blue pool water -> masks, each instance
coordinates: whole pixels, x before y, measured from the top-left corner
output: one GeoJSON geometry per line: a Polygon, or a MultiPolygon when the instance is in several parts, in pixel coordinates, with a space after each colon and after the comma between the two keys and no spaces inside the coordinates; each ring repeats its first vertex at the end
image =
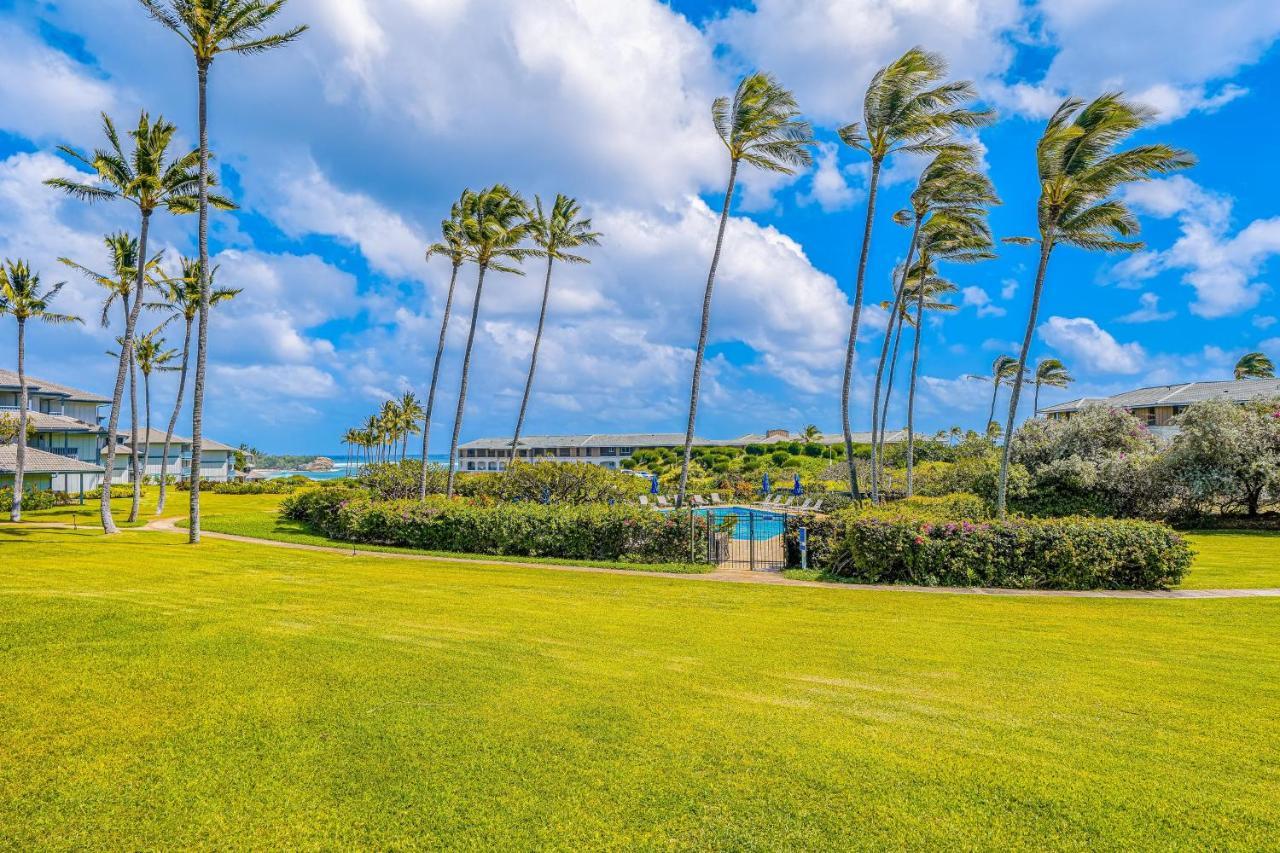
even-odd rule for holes
{"type": "Polygon", "coordinates": [[[709,514],[714,521],[718,522],[731,517],[735,519],[734,528],[730,538],[736,540],[748,540],[764,541],[780,535],[784,532],[786,516],[782,514],[736,506],[728,506],[694,510],[698,514],[705,515],[709,514]]]}

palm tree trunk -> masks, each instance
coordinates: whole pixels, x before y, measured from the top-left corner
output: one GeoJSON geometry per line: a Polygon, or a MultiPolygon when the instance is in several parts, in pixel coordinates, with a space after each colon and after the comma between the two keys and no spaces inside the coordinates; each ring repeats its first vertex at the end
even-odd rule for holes
{"type": "Polygon", "coordinates": [[[701,374],[709,328],[709,323],[715,277],[722,248],[723,240],[735,185],[738,160],[732,159],[731,166],[713,256],[704,293],[699,338],[694,361],[690,395],[690,405],[683,451],[681,473],[675,505],[677,509],[684,505],[700,389],[701,374]]]}
{"type": "Polygon", "coordinates": [[[873,451],[876,455],[877,464],[874,469],[874,475],[877,479],[883,474],[883,462],[886,428],[890,402],[895,378],[903,325],[903,319],[899,316],[896,321],[890,358],[888,362],[889,368],[885,389],[883,405],[879,414],[879,421],[878,430],[876,434],[877,438],[873,440],[873,451]]]}
{"type": "Polygon", "coordinates": [[[144,301],[142,297],[145,272],[149,231],[150,211],[143,211],[141,218],[139,245],[139,260],[135,285],[135,297],[126,318],[126,323],[119,356],[116,383],[114,388],[112,406],[108,421],[106,445],[107,455],[102,485],[101,511],[101,521],[105,535],[118,533],[110,508],[112,475],[114,471],[117,444],[116,437],[120,412],[122,405],[127,372],[132,363],[134,330],[144,301]]]}
{"type": "Polygon", "coordinates": [[[482,294],[486,265],[480,264],[479,269],[467,340],[464,353],[456,411],[451,440],[446,491],[446,497],[452,498],[454,491],[457,449],[463,420],[469,375],[469,370],[482,294]]]}
{"type": "Polygon", "coordinates": [[[454,262],[442,319],[438,343],[425,410],[422,448],[422,462],[419,489],[419,500],[426,500],[429,446],[429,437],[435,396],[442,359],[445,348],[447,334],[458,271],[462,264],[454,262]]]}
{"type": "Polygon", "coordinates": [[[911,497],[914,493],[913,467],[914,463],[914,404],[921,344],[924,301],[924,288],[922,287],[918,295],[916,321],[914,332],[913,353],[910,372],[907,417],[906,483],[906,496],[911,497]]]}
{"type": "MultiPolygon", "coordinates": [[[[894,328],[901,328],[901,308],[905,290],[905,283],[913,261],[922,217],[916,216],[907,254],[895,291],[894,299],[886,329],[874,382],[872,413],[871,482],[872,503],[879,503],[879,486],[881,443],[878,439],[880,433],[878,429],[881,385],[890,346],[890,338],[895,336],[894,328]]],[[[888,402],[886,393],[885,409],[887,413],[888,402]]],[[[894,349],[896,354],[897,345],[895,340],[894,349]]]]}
{"type": "Polygon", "coordinates": [[[842,425],[848,466],[851,494],[854,500],[861,500],[854,463],[852,433],[850,419],[850,396],[857,338],[859,327],[864,287],[865,276],[872,233],[881,161],[873,157],[868,188],[867,213],[855,284],[854,300],[845,361],[841,402],[842,425]]]}
{"type": "Polygon", "coordinates": [[[21,521],[21,507],[23,492],[26,456],[28,392],[25,375],[25,319],[17,319],[18,332],[17,343],[17,369],[20,389],[16,463],[13,484],[13,493],[10,511],[10,521],[15,522],[21,521]]]}
{"type": "Polygon", "coordinates": [[[189,496],[189,544],[200,543],[200,474],[202,451],[203,413],[208,342],[208,322],[210,307],[210,289],[208,235],[208,155],[207,99],[208,61],[199,61],[198,66],[198,115],[199,137],[198,204],[198,257],[200,272],[200,299],[193,397],[191,465],[191,480],[189,496]]]}
{"type": "Polygon", "coordinates": [[[512,461],[514,461],[526,413],[536,369],[538,355],[546,318],[553,263],[553,257],[548,253],[545,279],[539,318],[532,350],[528,373],[511,446],[512,461]]]}
{"type": "Polygon", "coordinates": [[[187,318],[185,324],[184,342],[182,354],[182,362],[179,381],[175,403],[167,429],[163,448],[158,503],[156,513],[158,517],[164,510],[166,499],[168,456],[171,448],[172,438],[180,412],[185,389],[187,375],[192,327],[192,318],[187,318]]]}
{"type": "Polygon", "coordinates": [[[994,419],[994,413],[1000,385],[1000,377],[997,375],[993,380],[993,392],[988,420],[985,426],[984,433],[990,435],[990,426],[994,419]]]}
{"type": "MultiPolygon", "coordinates": [[[[131,507],[127,520],[130,524],[137,521],[140,503],[141,489],[139,471],[138,430],[137,372],[136,361],[131,348],[129,370],[130,413],[131,418],[130,439],[130,476],[132,488],[131,507]]],[[[139,302],[144,298],[140,289],[134,295],[134,299],[139,302]]]]}
{"type": "Polygon", "coordinates": [[[1008,471],[1009,466],[1014,425],[1024,373],[1035,329],[1048,261],[1052,250],[1052,242],[1042,241],[1042,248],[1028,321],[1020,354],[1016,374],[1013,380],[1008,419],[1004,437],[1004,446],[1002,451],[997,498],[997,516],[1002,519],[1006,517],[1008,471]]]}
{"type": "Polygon", "coordinates": [[[151,411],[149,387],[149,372],[143,372],[144,398],[145,436],[143,444],[142,463],[142,471],[144,477],[145,475],[146,467],[149,461],[149,439],[151,432],[151,411]]]}

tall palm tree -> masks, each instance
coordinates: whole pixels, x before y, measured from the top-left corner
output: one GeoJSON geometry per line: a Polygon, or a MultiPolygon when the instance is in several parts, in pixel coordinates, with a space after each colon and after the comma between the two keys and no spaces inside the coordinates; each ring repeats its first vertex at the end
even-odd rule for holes
{"type": "MultiPolygon", "coordinates": [[[[201,300],[201,281],[199,260],[183,256],[181,260],[181,274],[175,278],[166,279],[162,286],[164,301],[147,306],[169,313],[162,325],[180,318],[184,325],[183,342],[180,359],[178,388],[166,432],[162,455],[160,481],[156,515],[162,515],[166,505],[168,460],[173,437],[183,402],[190,359],[192,328],[198,316],[201,300]]],[[[209,275],[211,287],[209,305],[213,307],[240,294],[240,289],[212,287],[219,268],[214,266],[209,275]]]]}
{"type": "Polygon", "coordinates": [[[1065,388],[1074,380],[1060,360],[1056,358],[1044,358],[1037,363],[1034,373],[1035,386],[1033,401],[1033,413],[1039,414],[1038,399],[1041,386],[1065,388]]]}
{"type": "Polygon", "coordinates": [[[399,442],[401,425],[401,413],[397,401],[387,400],[382,405],[379,412],[379,422],[381,429],[380,461],[387,461],[390,457],[390,449],[399,442]]]}
{"type": "Polygon", "coordinates": [[[456,455],[464,416],[471,358],[483,291],[485,273],[490,269],[522,275],[523,271],[513,266],[509,262],[519,263],[534,251],[521,245],[529,235],[531,229],[528,206],[520,195],[504,185],[498,184],[478,192],[464,191],[461,201],[463,234],[468,246],[469,259],[477,265],[478,273],[466,345],[464,351],[456,410],[451,439],[446,496],[452,498],[456,471],[456,455]]]}
{"type": "Polygon", "coordinates": [[[422,459],[419,484],[419,499],[426,500],[430,429],[440,369],[445,348],[448,327],[459,269],[468,260],[469,247],[463,230],[461,202],[455,202],[452,207],[450,218],[441,222],[441,240],[428,247],[426,257],[440,256],[448,258],[451,263],[450,281],[441,322],[439,337],[423,419],[422,444],[422,459]]]}
{"type": "Polygon", "coordinates": [[[374,449],[381,440],[382,426],[377,415],[370,415],[366,420],[364,430],[366,453],[365,464],[368,465],[374,462],[373,455],[374,449]]]}
{"type": "Polygon", "coordinates": [[[65,284],[61,282],[43,290],[38,274],[33,273],[27,261],[15,260],[0,265],[0,317],[11,314],[17,323],[17,371],[19,379],[19,407],[16,443],[16,460],[10,516],[12,522],[20,522],[26,457],[29,400],[25,372],[25,335],[27,322],[34,321],[56,324],[82,322],[79,317],[49,311],[49,304],[65,284]]]}
{"type": "Polygon", "coordinates": [[[808,424],[803,429],[801,433],[801,441],[807,444],[815,443],[821,440],[822,434],[818,427],[814,424],[808,424]]]}
{"type": "Polygon", "coordinates": [[[350,471],[350,463],[355,457],[355,448],[361,445],[363,440],[360,430],[355,428],[350,428],[345,431],[342,438],[342,442],[347,448],[347,470],[350,471]]]}
{"type": "MultiPolygon", "coordinates": [[[[147,245],[151,218],[156,210],[163,209],[176,214],[196,212],[198,175],[194,172],[201,154],[194,150],[169,162],[168,149],[176,133],[176,127],[159,116],[153,124],[146,112],[142,112],[136,129],[129,132],[134,149],[126,155],[111,119],[104,113],[102,117],[109,148],[96,150],[91,157],[65,145],[59,148],[64,154],[90,167],[96,174],[98,182],[93,184],[62,178],[50,179],[45,183],[88,202],[119,199],[130,202],[138,209],[140,217],[137,257],[148,258],[147,245]]],[[[106,472],[104,476],[101,514],[104,533],[113,534],[118,532],[110,512],[110,489],[115,457],[116,431],[126,372],[131,363],[135,328],[143,301],[146,264],[137,264],[133,297],[123,336],[108,428],[106,472]]],[[[219,196],[208,196],[209,202],[221,207],[234,208],[231,202],[219,196]]]]}
{"type": "Polygon", "coordinates": [[[283,46],[300,36],[307,27],[297,26],[281,33],[263,34],[284,6],[287,0],[139,0],[151,17],[178,35],[192,51],[197,71],[199,136],[197,188],[198,236],[198,259],[201,272],[201,303],[199,311],[193,401],[189,542],[196,545],[200,540],[200,470],[202,450],[203,411],[208,341],[208,321],[211,293],[208,244],[208,206],[217,202],[210,196],[207,96],[208,75],[213,62],[219,54],[258,54],[283,46]]]}
{"type": "Polygon", "coordinates": [[[977,380],[991,381],[993,390],[989,416],[986,423],[988,432],[994,420],[994,414],[998,392],[1003,385],[1010,384],[1017,369],[1017,359],[1008,355],[1000,355],[993,361],[990,373],[986,375],[978,374],[968,374],[966,378],[977,380]]]}
{"type": "Polygon", "coordinates": [[[1239,380],[1250,378],[1275,378],[1275,367],[1273,361],[1262,352],[1250,352],[1241,357],[1234,368],[1234,379],[1239,380]]]}
{"type": "MultiPolygon", "coordinates": [[[[58,258],[61,263],[81,273],[107,291],[101,308],[100,323],[104,328],[108,326],[111,306],[118,300],[121,306],[123,326],[127,328],[131,310],[131,299],[136,285],[139,242],[137,238],[124,231],[105,235],[104,239],[111,261],[110,273],[99,273],[66,257],[58,258]]],[[[130,412],[130,468],[133,491],[129,521],[136,521],[141,499],[140,474],[140,462],[137,446],[138,403],[137,392],[136,358],[131,357],[128,368],[128,385],[130,412]]],[[[148,262],[143,277],[145,284],[153,287],[158,286],[156,278],[163,252],[157,252],[148,262]]],[[[107,353],[115,358],[119,358],[119,353],[107,353]]]]}
{"type": "MultiPolygon", "coordinates": [[[[866,217],[855,282],[854,296],[845,362],[841,402],[842,423],[847,459],[853,459],[853,445],[849,403],[856,346],[880,175],[885,158],[894,153],[932,153],[945,148],[954,130],[980,126],[990,122],[995,116],[989,111],[974,110],[964,106],[976,96],[973,85],[965,80],[938,84],[945,74],[946,65],[942,57],[916,47],[909,50],[901,57],[875,74],[864,97],[863,124],[852,123],[840,129],[839,134],[844,143],[868,155],[871,160],[866,217]]],[[[849,465],[850,489],[855,498],[860,497],[855,466],[849,465]]]]}
{"type": "Polygon", "coordinates": [[[577,200],[558,193],[550,213],[544,213],[541,198],[535,195],[535,206],[531,221],[530,235],[540,254],[546,257],[547,264],[538,323],[532,348],[528,373],[511,445],[511,457],[514,462],[532,388],[547,311],[553,266],[556,261],[577,264],[589,263],[588,259],[568,251],[585,246],[598,245],[600,234],[591,230],[592,224],[590,218],[583,218],[577,200]]]}
{"type": "Polygon", "coordinates": [[[404,392],[399,402],[400,426],[403,440],[401,450],[401,462],[407,458],[407,449],[408,437],[420,431],[419,423],[425,416],[425,412],[415,395],[411,392],[404,392]]]}
{"type": "MultiPolygon", "coordinates": [[[[165,372],[179,370],[171,364],[178,356],[177,349],[165,349],[165,340],[157,335],[162,330],[162,326],[136,338],[134,349],[134,355],[138,371],[143,377],[145,420],[143,446],[141,453],[142,463],[141,467],[135,466],[135,484],[140,480],[149,461],[151,426],[151,410],[150,379],[153,372],[165,372]]],[[[132,434],[132,442],[137,445],[137,431],[135,427],[132,434]]],[[[138,450],[136,446],[130,449],[136,457],[138,450]]]]}
{"type": "Polygon", "coordinates": [[[1037,145],[1037,164],[1041,189],[1037,207],[1038,241],[1019,238],[1016,242],[1039,242],[1040,254],[1029,315],[1011,395],[997,494],[997,514],[1005,516],[1010,447],[1023,377],[1036,324],[1049,259],[1055,247],[1064,244],[1092,251],[1133,251],[1141,247],[1141,242],[1122,239],[1136,234],[1140,226],[1134,214],[1114,194],[1126,184],[1147,180],[1194,165],[1194,157],[1188,152],[1162,144],[1139,145],[1125,150],[1116,150],[1129,136],[1151,123],[1155,112],[1125,100],[1120,93],[1105,93],[1087,105],[1079,99],[1067,98],[1050,118],[1037,145]]]}
{"type": "Polygon", "coordinates": [[[712,104],[712,117],[715,128],[729,155],[730,169],[715,245],[704,293],[698,342],[695,354],[690,391],[690,403],[676,506],[682,506],[685,499],[704,357],[708,335],[714,284],[739,166],[742,162],[773,173],[792,174],[798,168],[807,166],[813,161],[809,149],[814,142],[810,125],[799,118],[799,111],[792,93],[781,86],[771,75],[757,72],[744,78],[739,84],[733,98],[719,97],[712,104]]]}
{"type": "MultiPolygon", "coordinates": [[[[877,412],[880,402],[880,389],[892,336],[895,358],[903,319],[907,313],[903,308],[906,277],[912,271],[923,228],[934,214],[945,213],[954,227],[935,229],[930,236],[936,252],[941,235],[952,233],[958,225],[985,233],[985,225],[979,223],[987,206],[1000,203],[993,186],[981,170],[979,156],[971,146],[952,143],[941,147],[923,171],[911,196],[911,208],[896,213],[893,218],[900,224],[910,223],[912,228],[907,257],[900,270],[874,382],[872,402],[872,501],[879,502],[878,481],[879,460],[883,451],[883,428],[877,429],[877,412]]],[[[958,254],[953,259],[978,260],[965,254],[958,254]]],[[[928,268],[930,261],[922,258],[922,268],[928,268]]]]}

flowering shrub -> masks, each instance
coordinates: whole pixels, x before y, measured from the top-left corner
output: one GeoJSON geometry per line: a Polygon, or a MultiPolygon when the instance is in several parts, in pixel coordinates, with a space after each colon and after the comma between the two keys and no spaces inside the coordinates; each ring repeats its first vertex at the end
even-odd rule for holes
{"type": "MultiPolygon", "coordinates": [[[[69,505],[73,500],[66,493],[30,488],[23,488],[22,504],[23,510],[41,510],[59,506],[69,505]]],[[[6,518],[13,499],[13,486],[0,487],[0,512],[4,512],[6,518]]]]}
{"type": "Polygon", "coordinates": [[[867,583],[902,583],[932,586],[980,586],[1055,589],[1155,589],[1177,584],[1191,564],[1192,553],[1185,541],[1167,526],[1148,522],[1081,518],[941,522],[868,517],[850,520],[844,532],[848,558],[831,567],[833,572],[867,583]]]}

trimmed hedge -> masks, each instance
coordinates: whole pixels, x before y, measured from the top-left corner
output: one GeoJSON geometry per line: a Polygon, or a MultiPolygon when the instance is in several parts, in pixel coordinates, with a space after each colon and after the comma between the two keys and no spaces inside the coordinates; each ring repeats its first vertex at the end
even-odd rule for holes
{"type": "MultiPolygon", "coordinates": [[[[22,501],[22,509],[34,511],[72,504],[72,498],[65,493],[24,487],[22,501]]],[[[13,486],[0,487],[0,511],[6,519],[13,500],[13,486]]]]}
{"type": "Polygon", "coordinates": [[[546,505],[530,502],[477,505],[465,501],[440,499],[373,502],[356,489],[327,489],[298,492],[281,504],[284,516],[306,522],[331,538],[345,541],[465,553],[655,563],[707,562],[705,516],[659,512],[628,505],[546,505]],[[691,555],[690,523],[693,525],[693,550],[691,555]]]}
{"type": "Polygon", "coordinates": [[[866,583],[898,583],[931,586],[979,586],[1046,589],[1159,589],[1177,584],[1191,565],[1192,553],[1185,540],[1165,525],[1147,522],[1074,517],[1059,519],[1019,519],[1000,522],[946,522],[868,517],[852,519],[846,529],[847,561],[833,567],[834,573],[866,583]]]}

